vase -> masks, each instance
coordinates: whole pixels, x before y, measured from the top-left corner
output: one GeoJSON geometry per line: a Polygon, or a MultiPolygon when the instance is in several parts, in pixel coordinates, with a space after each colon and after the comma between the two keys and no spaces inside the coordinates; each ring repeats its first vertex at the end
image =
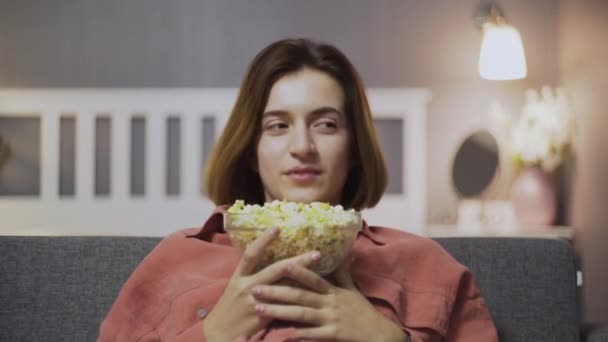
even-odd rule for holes
{"type": "Polygon", "coordinates": [[[529,167],[522,169],[512,184],[511,194],[511,198],[516,216],[519,222],[523,227],[538,226],[549,226],[555,223],[557,212],[557,193],[555,183],[550,174],[537,167],[529,167]]]}

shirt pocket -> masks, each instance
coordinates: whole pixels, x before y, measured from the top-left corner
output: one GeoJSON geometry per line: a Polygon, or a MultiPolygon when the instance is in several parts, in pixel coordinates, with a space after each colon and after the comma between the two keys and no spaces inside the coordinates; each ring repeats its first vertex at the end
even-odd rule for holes
{"type": "Polygon", "coordinates": [[[401,306],[404,294],[404,290],[401,284],[391,279],[367,273],[359,273],[354,280],[360,291],[374,306],[377,310],[399,325],[402,325],[403,317],[401,306]]]}
{"type": "Polygon", "coordinates": [[[227,281],[217,281],[206,283],[184,291],[172,299],[170,309],[165,321],[162,335],[169,337],[178,335],[207,317],[223,293],[227,285],[227,281]]]}
{"type": "Polygon", "coordinates": [[[420,291],[408,290],[395,280],[388,278],[372,274],[358,273],[355,282],[361,291],[370,301],[375,307],[379,311],[403,328],[429,329],[444,334],[446,330],[449,316],[449,303],[443,294],[431,291],[420,291]]]}

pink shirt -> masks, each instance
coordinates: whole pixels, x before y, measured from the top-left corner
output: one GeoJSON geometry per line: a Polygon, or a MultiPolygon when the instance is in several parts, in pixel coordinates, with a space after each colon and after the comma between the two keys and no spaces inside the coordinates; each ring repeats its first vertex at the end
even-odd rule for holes
{"type": "MultiPolygon", "coordinates": [[[[488,310],[470,271],[459,263],[434,241],[401,231],[364,225],[353,246],[354,261],[351,267],[352,278],[360,290],[376,309],[401,327],[412,336],[412,341],[498,341],[496,330],[488,310]]],[[[201,228],[193,228],[176,232],[163,239],[141,263],[124,285],[101,326],[98,341],[204,341],[202,324],[206,313],[211,311],[223,292],[240,259],[241,251],[232,247],[222,224],[222,208],[218,208],[201,228]]],[[[294,328],[271,325],[250,337],[241,337],[237,341],[283,341],[293,335],[294,328]]]]}

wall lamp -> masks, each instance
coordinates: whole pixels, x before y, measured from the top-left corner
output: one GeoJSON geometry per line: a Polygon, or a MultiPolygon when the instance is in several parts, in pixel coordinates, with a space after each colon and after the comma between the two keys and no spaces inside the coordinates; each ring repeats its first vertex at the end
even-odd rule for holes
{"type": "Polygon", "coordinates": [[[479,72],[482,78],[490,80],[512,80],[525,78],[527,74],[527,68],[525,55],[520,33],[516,28],[508,24],[501,8],[494,2],[486,2],[479,7],[475,17],[476,22],[483,32],[483,37],[479,57],[479,72]]]}

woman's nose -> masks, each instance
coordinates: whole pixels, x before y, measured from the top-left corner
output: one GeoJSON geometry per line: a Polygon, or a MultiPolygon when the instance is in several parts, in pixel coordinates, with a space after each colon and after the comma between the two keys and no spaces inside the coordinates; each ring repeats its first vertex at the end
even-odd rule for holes
{"type": "Polygon", "coordinates": [[[292,130],[292,136],[290,140],[289,152],[295,157],[300,158],[304,158],[311,155],[315,153],[315,146],[314,142],[307,129],[301,127],[292,130]]]}

